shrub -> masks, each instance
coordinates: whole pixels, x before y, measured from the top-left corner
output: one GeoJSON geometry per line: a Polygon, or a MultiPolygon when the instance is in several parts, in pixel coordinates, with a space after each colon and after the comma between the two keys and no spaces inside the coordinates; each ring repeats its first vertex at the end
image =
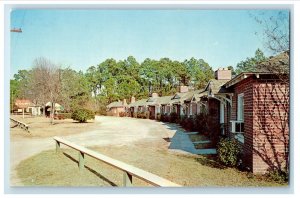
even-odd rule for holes
{"type": "Polygon", "coordinates": [[[237,166],[238,164],[238,159],[241,152],[241,148],[238,142],[234,139],[224,138],[225,139],[221,139],[217,146],[218,160],[219,158],[220,162],[227,166],[237,166]]]}
{"type": "Polygon", "coordinates": [[[159,113],[157,113],[156,118],[159,122],[160,121],[162,120],[162,115],[159,113]]]}
{"type": "Polygon", "coordinates": [[[143,113],[141,112],[137,112],[137,118],[142,118],[143,117],[143,113]]]}
{"type": "Polygon", "coordinates": [[[185,116],[180,116],[179,124],[184,128],[186,127],[187,116],[183,115],[185,116]]]}
{"type": "Polygon", "coordinates": [[[72,113],[71,117],[72,119],[80,122],[80,123],[85,122],[89,119],[94,119],[95,117],[95,115],[93,111],[86,109],[77,109],[72,113]]]}
{"type": "Polygon", "coordinates": [[[279,183],[283,183],[288,182],[289,175],[287,171],[279,170],[270,170],[267,174],[268,177],[274,181],[279,183]]]}
{"type": "Polygon", "coordinates": [[[149,119],[150,117],[150,113],[151,112],[147,111],[145,112],[144,113],[144,119],[149,119]]]}
{"type": "Polygon", "coordinates": [[[126,117],[127,115],[127,113],[125,112],[120,112],[119,115],[121,117],[126,117]]]}
{"type": "Polygon", "coordinates": [[[194,131],[195,129],[194,118],[190,117],[188,118],[186,118],[184,124],[185,124],[184,128],[187,130],[194,131]]]}
{"type": "Polygon", "coordinates": [[[207,134],[209,129],[208,124],[208,115],[204,114],[205,113],[201,113],[197,115],[196,115],[194,119],[194,129],[198,131],[201,134],[207,134]]]}
{"type": "Polygon", "coordinates": [[[138,118],[138,113],[136,112],[134,112],[133,115],[134,118],[138,118]]]}
{"type": "Polygon", "coordinates": [[[178,114],[175,112],[171,112],[169,119],[169,122],[174,123],[178,120],[178,114]]]}
{"type": "Polygon", "coordinates": [[[162,122],[166,122],[166,116],[168,115],[164,114],[161,114],[161,120],[162,122]]]}

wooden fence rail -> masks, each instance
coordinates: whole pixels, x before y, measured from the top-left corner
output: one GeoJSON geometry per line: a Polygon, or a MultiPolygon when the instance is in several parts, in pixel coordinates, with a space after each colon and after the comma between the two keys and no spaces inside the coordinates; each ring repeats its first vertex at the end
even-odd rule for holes
{"type": "Polygon", "coordinates": [[[9,119],[16,123],[18,127],[20,127],[28,132],[29,132],[29,126],[27,124],[12,118],[9,119]]]}
{"type": "Polygon", "coordinates": [[[79,159],[78,166],[81,171],[84,167],[84,161],[85,155],[87,155],[98,160],[99,160],[116,168],[123,171],[123,186],[132,186],[132,178],[133,176],[138,178],[150,184],[155,186],[166,187],[179,187],[181,186],[170,181],[153,174],[125,163],[114,159],[83,147],[75,144],[69,141],[63,139],[59,137],[54,137],[54,138],[56,145],[56,152],[58,152],[60,148],[60,145],[63,144],[78,151],[79,151],[79,159]]]}

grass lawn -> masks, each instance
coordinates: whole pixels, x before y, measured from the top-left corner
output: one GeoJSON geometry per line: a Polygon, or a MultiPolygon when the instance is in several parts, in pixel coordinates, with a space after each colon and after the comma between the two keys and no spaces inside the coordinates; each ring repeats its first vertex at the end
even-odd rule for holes
{"type": "MultiPolygon", "coordinates": [[[[100,147],[90,148],[106,155],[158,175],[175,183],[185,186],[225,186],[229,187],[236,186],[255,186],[259,187],[268,186],[287,186],[287,184],[280,184],[267,180],[263,177],[254,176],[248,173],[242,172],[232,168],[225,168],[212,159],[202,156],[190,155],[161,150],[154,147],[146,147],[142,148],[138,145],[132,145],[130,146],[100,147]]],[[[80,172],[77,164],[78,152],[70,149],[63,149],[64,152],[56,154],[54,150],[45,151],[23,161],[18,165],[17,169],[18,175],[24,185],[55,186],[122,186],[123,175],[122,171],[118,170],[92,158],[86,156],[85,169],[80,172]]],[[[136,186],[151,186],[136,178],[133,178],[133,184],[136,186]]]]}
{"type": "Polygon", "coordinates": [[[205,140],[209,140],[209,138],[203,135],[197,134],[193,134],[189,135],[190,140],[193,142],[201,141],[205,140]]]}
{"type": "MultiPolygon", "coordinates": [[[[25,123],[29,125],[29,131],[30,133],[25,132],[24,130],[18,127],[14,127],[12,130],[15,132],[10,135],[14,137],[12,138],[44,138],[56,136],[63,136],[77,134],[82,133],[88,130],[94,130],[98,128],[101,123],[94,122],[93,120],[90,120],[86,123],[79,123],[71,119],[57,120],[54,121],[54,125],[50,123],[50,118],[47,118],[42,116],[38,117],[32,116],[27,116],[23,118],[19,115],[13,115],[11,117],[17,120],[25,123]]],[[[14,122],[11,126],[15,125],[14,122]]]]}

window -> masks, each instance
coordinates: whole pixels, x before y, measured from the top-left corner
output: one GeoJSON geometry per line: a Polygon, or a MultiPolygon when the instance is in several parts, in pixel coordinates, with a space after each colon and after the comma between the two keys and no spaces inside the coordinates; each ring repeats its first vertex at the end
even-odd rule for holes
{"type": "Polygon", "coordinates": [[[238,97],[238,102],[237,100],[238,104],[237,115],[237,120],[240,121],[244,121],[244,94],[242,93],[243,94],[239,94],[238,97]]]}

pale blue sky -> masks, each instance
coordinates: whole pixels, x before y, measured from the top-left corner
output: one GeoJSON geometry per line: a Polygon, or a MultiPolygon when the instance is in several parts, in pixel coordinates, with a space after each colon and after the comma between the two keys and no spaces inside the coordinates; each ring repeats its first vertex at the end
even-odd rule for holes
{"type": "MultiPolygon", "coordinates": [[[[132,54],[140,63],[146,58],[159,59],[165,57],[181,61],[193,57],[207,61],[214,69],[231,65],[235,66],[240,61],[252,56],[257,48],[263,49],[262,40],[254,33],[262,31],[260,26],[250,16],[248,10],[16,10],[11,13],[11,28],[22,28],[23,33],[11,33],[11,77],[21,69],[30,69],[35,58],[43,56],[64,67],[69,66],[77,70],[85,71],[89,67],[100,63],[109,57],[118,60],[125,59],[132,54]]],[[[269,10],[266,16],[274,15],[279,11],[269,10]]]]}

